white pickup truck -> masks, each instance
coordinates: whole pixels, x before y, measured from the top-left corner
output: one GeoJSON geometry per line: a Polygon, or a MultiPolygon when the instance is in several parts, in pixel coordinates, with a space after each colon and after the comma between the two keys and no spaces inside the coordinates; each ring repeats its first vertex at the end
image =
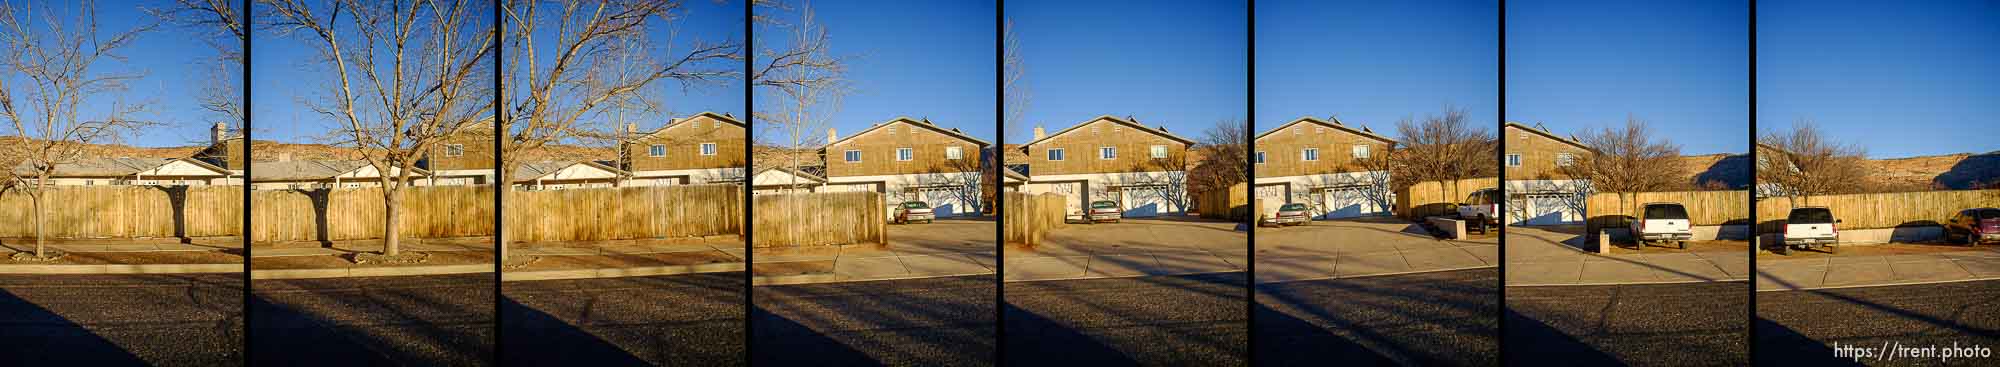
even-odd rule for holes
{"type": "Polygon", "coordinates": [[[1472,225],[1480,227],[1483,233],[1485,226],[1499,226],[1498,206],[1499,198],[1499,191],[1492,188],[1485,188],[1476,191],[1467,197],[1466,201],[1458,204],[1456,210],[1458,219],[1468,221],[1472,225]]]}
{"type": "Polygon", "coordinates": [[[1799,207],[1791,210],[1788,214],[1782,239],[1782,245],[1775,251],[1781,255],[1788,254],[1789,250],[1795,247],[1807,249],[1823,248],[1830,253],[1835,252],[1835,245],[1838,241],[1838,225],[1841,221],[1835,218],[1829,209],[1824,207],[1799,207]]]}
{"type": "Polygon", "coordinates": [[[1682,204],[1657,202],[1643,204],[1639,216],[1631,221],[1630,232],[1639,248],[1643,248],[1648,242],[1670,242],[1682,249],[1686,249],[1686,242],[1692,238],[1691,226],[1688,214],[1682,204]]]}

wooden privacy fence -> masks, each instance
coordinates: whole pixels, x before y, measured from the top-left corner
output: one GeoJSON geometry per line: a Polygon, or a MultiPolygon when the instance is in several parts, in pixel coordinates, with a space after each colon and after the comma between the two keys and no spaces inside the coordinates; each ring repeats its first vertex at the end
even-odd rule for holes
{"type": "Polygon", "coordinates": [[[1247,214],[1247,209],[1243,207],[1249,204],[1247,189],[1243,183],[1239,183],[1222,190],[1212,190],[1195,195],[1195,207],[1201,218],[1225,220],[1240,220],[1241,218],[1232,216],[1247,214]]]}
{"type": "Polygon", "coordinates": [[[1038,245],[1050,230],[1062,228],[1065,224],[1066,208],[1065,197],[1059,194],[1049,193],[1035,194],[1016,192],[1008,192],[1005,199],[1006,207],[1004,211],[1006,227],[1004,231],[1005,235],[1005,242],[1011,244],[1038,245]]]}
{"type": "Polygon", "coordinates": [[[1742,190],[1730,191],[1702,191],[1646,192],[1625,195],[1624,211],[1620,210],[1620,195],[1615,193],[1596,193],[1587,199],[1586,205],[1590,228],[1621,228],[1629,226],[1628,217],[1636,217],[1644,203],[1657,202],[1681,203],[1686,210],[1692,225],[1701,226],[1732,224],[1749,224],[1749,192],[1742,190]]]}
{"type": "MultiPolygon", "coordinates": [[[[46,234],[51,238],[145,238],[239,236],[242,232],[242,186],[184,187],[139,186],[66,186],[50,188],[44,195],[46,234]]],[[[23,192],[9,191],[0,195],[0,237],[33,237],[35,233],[33,199],[23,192]]]]}
{"type": "MultiPolygon", "coordinates": [[[[254,229],[251,233],[253,243],[300,241],[334,241],[383,238],[386,213],[380,188],[355,189],[283,190],[257,190],[252,193],[251,213],[254,229]]],[[[434,186],[403,188],[400,224],[403,238],[435,238],[489,236],[493,234],[493,187],[434,186]]]]}
{"type": "Polygon", "coordinates": [[[512,241],[527,242],[548,241],[584,241],[690,237],[741,234],[743,212],[743,186],[732,184],[707,185],[686,185],[512,192],[506,203],[508,238],[512,241]]]}
{"type": "Polygon", "coordinates": [[[1395,213],[1406,219],[1417,220],[1430,216],[1455,214],[1455,205],[1466,200],[1476,190],[1498,188],[1498,180],[1494,177],[1459,180],[1448,183],[1437,181],[1418,182],[1397,190],[1396,194],[1395,213]],[[1441,186],[1445,191],[1440,192],[1441,186]]]}
{"type": "Polygon", "coordinates": [[[864,192],[839,192],[772,194],[757,195],[754,200],[753,246],[761,248],[778,247],[838,245],[866,243],[881,244],[886,243],[887,210],[881,193],[864,192]]]}
{"type": "Polygon", "coordinates": [[[1783,222],[1793,207],[1820,206],[1829,208],[1843,229],[1868,229],[1939,225],[1959,210],[1984,207],[2000,207],[2000,190],[1952,190],[1909,192],[1831,195],[1803,197],[1770,197],[1759,200],[1756,205],[1760,233],[1772,233],[1782,231],[1783,222]]]}

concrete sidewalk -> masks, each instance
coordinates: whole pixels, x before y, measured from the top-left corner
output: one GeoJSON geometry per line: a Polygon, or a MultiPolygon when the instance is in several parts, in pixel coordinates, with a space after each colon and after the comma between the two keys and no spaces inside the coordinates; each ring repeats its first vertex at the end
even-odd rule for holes
{"type": "Polygon", "coordinates": [[[1750,270],[1747,241],[1740,250],[1730,246],[1697,248],[1695,252],[1648,246],[1644,251],[1614,251],[1611,255],[1584,251],[1584,238],[1570,228],[1556,228],[1511,226],[1504,229],[1507,237],[1505,283],[1509,286],[1598,285],[1735,281],[1748,280],[1750,270]]]}
{"type": "Polygon", "coordinates": [[[1825,255],[1797,250],[1793,251],[1794,256],[1762,256],[1758,258],[1756,273],[1756,290],[1773,291],[1933,283],[2000,279],[2000,246],[1983,246],[1973,247],[1912,244],[1884,244],[1880,245],[1842,247],[1837,254],[1825,255]]]}
{"type": "Polygon", "coordinates": [[[1490,236],[1472,240],[1440,240],[1418,224],[1391,217],[1315,221],[1302,226],[1259,229],[1256,246],[1257,256],[1256,283],[1262,283],[1359,277],[1484,268],[1491,268],[1498,264],[1497,238],[1490,236]]]}
{"type": "Polygon", "coordinates": [[[752,285],[774,285],[924,278],[992,274],[995,268],[996,250],[994,243],[997,227],[995,222],[985,219],[941,219],[931,224],[888,225],[888,245],[868,244],[785,249],[760,249],[752,255],[752,285]]]}
{"type": "Polygon", "coordinates": [[[1247,235],[1237,229],[1236,223],[1180,218],[1126,219],[1119,223],[1075,224],[1050,233],[1041,244],[1032,249],[1007,247],[1004,281],[1064,280],[1232,272],[1245,270],[1248,256],[1247,235]]]}

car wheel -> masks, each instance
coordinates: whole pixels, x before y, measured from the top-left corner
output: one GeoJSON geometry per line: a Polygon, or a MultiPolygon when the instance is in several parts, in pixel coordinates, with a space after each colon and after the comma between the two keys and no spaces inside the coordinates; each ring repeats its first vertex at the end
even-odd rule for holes
{"type": "Polygon", "coordinates": [[[1836,254],[1838,251],[1837,246],[1830,244],[1824,246],[1825,251],[1830,254],[1836,254]]]}
{"type": "Polygon", "coordinates": [[[1790,246],[1788,245],[1780,245],[1773,251],[1779,255],[1789,255],[1790,246]]]}
{"type": "Polygon", "coordinates": [[[1683,250],[1687,249],[1687,245],[1685,241],[1676,241],[1677,246],[1678,245],[1679,249],[1683,250]]]}

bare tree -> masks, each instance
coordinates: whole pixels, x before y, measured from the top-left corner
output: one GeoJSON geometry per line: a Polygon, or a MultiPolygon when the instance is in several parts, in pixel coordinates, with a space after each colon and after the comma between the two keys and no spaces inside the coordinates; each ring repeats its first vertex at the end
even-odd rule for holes
{"type": "Polygon", "coordinates": [[[1680,147],[1663,138],[1655,137],[1646,122],[1629,116],[1623,128],[1606,128],[1593,132],[1587,132],[1579,139],[1591,152],[1585,155],[1574,157],[1568,162],[1557,162],[1557,171],[1573,179],[1589,180],[1593,189],[1618,195],[1620,216],[1629,212],[1630,201],[1640,192],[1664,191],[1685,186],[1680,159],[1680,147]]]}
{"type": "MultiPolygon", "coordinates": [[[[0,73],[0,121],[6,122],[13,141],[0,146],[0,163],[9,163],[0,174],[0,180],[29,196],[33,202],[36,245],[31,260],[52,260],[45,247],[46,195],[52,186],[51,177],[59,167],[80,160],[93,145],[119,142],[124,136],[158,124],[134,117],[149,110],[149,104],[102,99],[101,95],[115,95],[126,91],[129,83],[144,76],[136,73],[106,73],[97,68],[106,63],[124,61],[119,50],[131,45],[138,36],[155,28],[156,24],[144,24],[106,36],[100,34],[96,1],[82,1],[73,20],[66,21],[52,15],[35,18],[33,5],[20,9],[10,2],[0,2],[0,42],[7,50],[0,73]]],[[[28,254],[15,254],[18,260],[28,254]]]]}
{"type": "Polygon", "coordinates": [[[205,64],[211,77],[205,78],[196,98],[202,109],[210,113],[213,119],[209,123],[221,123],[239,130],[244,126],[244,109],[241,102],[240,83],[243,55],[240,44],[248,32],[238,0],[175,0],[172,6],[148,10],[153,16],[170,24],[200,32],[201,40],[216,52],[215,58],[205,64]]]}
{"type": "Polygon", "coordinates": [[[1026,75],[1025,62],[1022,46],[1015,32],[1013,24],[1010,19],[1003,27],[1003,76],[1002,85],[1006,106],[1006,125],[1027,125],[1023,119],[1029,108],[1032,95],[1026,84],[1024,79],[1026,75]]]}
{"type": "MultiPolygon", "coordinates": [[[[550,144],[569,142],[580,144],[616,144],[626,112],[657,110],[647,92],[675,80],[684,88],[727,84],[727,78],[740,75],[726,60],[740,60],[740,44],[733,41],[695,41],[685,50],[673,48],[674,30],[664,41],[648,38],[650,32],[673,29],[674,22],[687,15],[682,2],[670,0],[615,0],[595,1],[573,0],[507,0],[502,8],[507,24],[508,85],[519,86],[509,89],[507,116],[498,128],[505,136],[499,154],[504,172],[520,169],[527,152],[540,150],[550,144]]],[[[499,231],[500,261],[507,260],[505,229],[499,231]]],[[[502,177],[496,182],[511,187],[509,180],[502,177]]]]}
{"type": "Polygon", "coordinates": [[[1225,190],[1248,179],[1247,147],[1248,137],[1245,124],[1240,120],[1218,120],[1205,130],[1199,144],[1190,149],[1200,152],[1204,158],[1201,162],[1187,171],[1187,186],[1189,191],[1200,193],[1216,190],[1225,190]]]}
{"type": "Polygon", "coordinates": [[[478,22],[490,16],[488,2],[475,0],[402,0],[380,1],[348,0],[259,0],[278,33],[314,48],[321,54],[320,65],[334,72],[324,100],[308,104],[312,111],[339,124],[329,136],[335,144],[355,150],[376,171],[385,208],[383,261],[400,261],[400,207],[417,162],[435,146],[491,119],[492,94],[489,57],[496,44],[489,26],[478,22]]]}
{"type": "Polygon", "coordinates": [[[1445,198],[1457,198],[1464,193],[1456,193],[1456,183],[1465,179],[1494,176],[1497,164],[1494,160],[1495,139],[1490,131],[1467,122],[1465,110],[1447,106],[1441,115],[1431,115],[1418,122],[1407,118],[1398,122],[1398,131],[1405,147],[1393,156],[1398,160],[1394,166],[1403,168],[1395,175],[1410,182],[1436,181],[1440,183],[1439,194],[1445,198]]]}
{"type": "Polygon", "coordinates": [[[1777,195],[1786,196],[1795,207],[1801,198],[1810,201],[1811,196],[1856,192],[1862,190],[1870,174],[1863,164],[1866,152],[1858,146],[1836,142],[1825,137],[1811,120],[1800,120],[1788,131],[1767,131],[1759,136],[1759,144],[1768,147],[1757,153],[1756,176],[1760,185],[1768,185],[1777,195]]]}

